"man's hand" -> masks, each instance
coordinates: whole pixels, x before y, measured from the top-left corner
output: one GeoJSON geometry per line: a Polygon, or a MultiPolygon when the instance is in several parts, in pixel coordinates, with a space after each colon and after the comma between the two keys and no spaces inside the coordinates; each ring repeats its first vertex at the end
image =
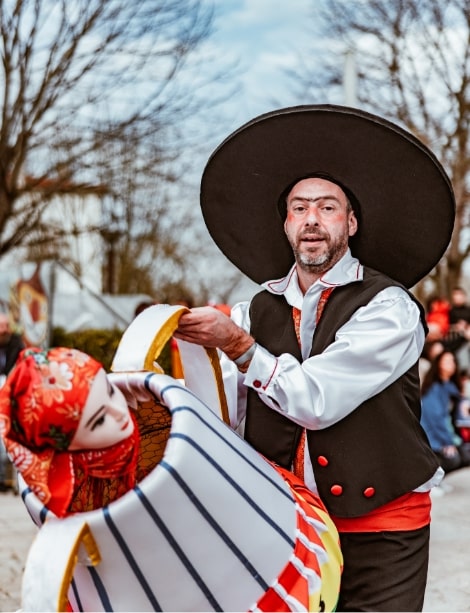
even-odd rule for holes
{"type": "Polygon", "coordinates": [[[189,313],[183,313],[180,318],[178,327],[174,334],[175,338],[207,347],[215,347],[219,348],[226,354],[229,359],[233,360],[245,353],[253,344],[254,340],[250,335],[237,325],[226,315],[217,309],[210,307],[199,307],[191,309],[189,313]]]}

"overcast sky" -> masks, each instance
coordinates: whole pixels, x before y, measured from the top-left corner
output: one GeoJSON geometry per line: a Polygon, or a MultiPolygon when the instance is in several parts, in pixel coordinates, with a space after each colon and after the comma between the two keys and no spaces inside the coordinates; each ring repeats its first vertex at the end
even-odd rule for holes
{"type": "MultiPolygon", "coordinates": [[[[225,61],[236,60],[240,68],[237,80],[241,84],[235,96],[223,104],[223,113],[227,119],[222,122],[214,122],[212,131],[216,146],[231,133],[246,122],[263,113],[279,108],[298,104],[291,90],[291,84],[286,74],[287,69],[296,66],[299,50],[311,45],[312,15],[312,5],[322,0],[206,0],[216,7],[217,15],[209,45],[216,55],[225,61]]],[[[255,291],[256,286],[246,281],[235,294],[236,299],[243,299],[255,291]]],[[[208,155],[196,160],[193,156],[192,165],[199,178],[208,159],[208,155]]],[[[211,260],[211,268],[226,259],[219,251],[216,260],[211,260]]]]}
{"type": "MultiPolygon", "coordinates": [[[[236,64],[237,68],[229,83],[224,85],[215,84],[215,95],[219,96],[224,87],[235,88],[235,93],[213,110],[203,112],[203,122],[210,126],[210,138],[205,137],[197,151],[191,147],[189,151],[191,166],[196,178],[200,177],[210,153],[232,132],[258,115],[280,108],[300,104],[292,89],[293,84],[286,71],[297,66],[301,49],[311,48],[312,6],[322,0],[202,0],[209,6],[214,6],[216,11],[213,33],[204,45],[202,54],[211,58],[207,65],[201,64],[196,70],[207,70],[208,74],[217,68],[213,66],[213,58],[220,58],[222,66],[236,64]]],[[[196,124],[191,124],[197,126],[200,119],[195,117],[196,124]]]]}
{"type": "Polygon", "coordinates": [[[297,50],[306,45],[308,38],[308,30],[306,26],[311,19],[312,0],[215,0],[217,15],[215,23],[215,33],[211,39],[211,43],[225,59],[232,58],[238,60],[240,66],[242,89],[236,101],[234,118],[234,128],[260,114],[281,106],[288,106],[294,102],[285,73],[286,69],[296,65],[297,50]]]}

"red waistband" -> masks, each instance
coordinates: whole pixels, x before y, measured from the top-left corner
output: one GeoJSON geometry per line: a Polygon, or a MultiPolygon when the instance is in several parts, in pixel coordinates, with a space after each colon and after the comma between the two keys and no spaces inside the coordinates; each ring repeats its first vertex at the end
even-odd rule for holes
{"type": "Polygon", "coordinates": [[[431,502],[429,492],[420,493],[416,492],[411,492],[392,501],[365,515],[354,518],[340,518],[332,515],[332,518],[339,532],[367,532],[390,531],[400,531],[415,530],[430,524],[431,502]]]}

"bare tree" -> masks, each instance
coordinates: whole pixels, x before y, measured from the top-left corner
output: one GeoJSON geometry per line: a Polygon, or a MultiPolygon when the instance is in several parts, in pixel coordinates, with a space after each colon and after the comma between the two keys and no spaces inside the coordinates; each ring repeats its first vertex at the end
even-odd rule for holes
{"type": "Polygon", "coordinates": [[[456,221],[451,244],[445,257],[430,277],[435,292],[448,294],[450,288],[460,282],[463,264],[470,253],[470,242],[467,234],[470,206],[469,190],[470,168],[469,134],[470,112],[470,0],[328,0],[321,2],[313,0],[314,17],[312,21],[317,32],[315,39],[323,41],[322,47],[317,47],[314,54],[303,56],[303,65],[296,73],[298,94],[304,101],[344,103],[344,61],[347,54],[354,54],[357,73],[357,105],[399,123],[431,148],[446,168],[453,184],[457,202],[456,221]]]}
{"type": "Polygon", "coordinates": [[[182,128],[200,109],[203,102],[197,91],[222,76],[206,70],[197,70],[197,62],[202,60],[197,51],[210,35],[213,16],[210,6],[201,0],[73,0],[0,0],[1,109],[0,132],[0,257],[15,250],[27,248],[38,257],[60,251],[70,233],[59,220],[46,217],[52,201],[65,195],[83,196],[94,195],[102,208],[102,222],[80,230],[98,233],[104,242],[104,249],[114,268],[107,277],[108,289],[119,291],[150,291],[152,284],[158,283],[153,271],[181,265],[188,253],[181,253],[181,238],[191,227],[190,213],[168,206],[170,195],[182,202],[181,192],[186,186],[178,181],[185,169],[177,160],[183,143],[188,147],[188,133],[182,128]],[[159,257],[167,258],[163,266],[159,257]]]}

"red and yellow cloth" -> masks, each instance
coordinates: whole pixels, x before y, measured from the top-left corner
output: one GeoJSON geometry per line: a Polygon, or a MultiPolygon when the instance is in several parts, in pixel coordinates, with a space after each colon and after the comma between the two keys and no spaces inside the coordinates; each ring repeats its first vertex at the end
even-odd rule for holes
{"type": "Polygon", "coordinates": [[[290,472],[276,465],[273,465],[290,487],[297,509],[297,526],[295,546],[288,562],[274,584],[265,592],[252,611],[334,611],[338,599],[340,578],[342,567],[342,556],[340,551],[338,534],[320,498],[308,489],[303,482],[290,472]]]}

